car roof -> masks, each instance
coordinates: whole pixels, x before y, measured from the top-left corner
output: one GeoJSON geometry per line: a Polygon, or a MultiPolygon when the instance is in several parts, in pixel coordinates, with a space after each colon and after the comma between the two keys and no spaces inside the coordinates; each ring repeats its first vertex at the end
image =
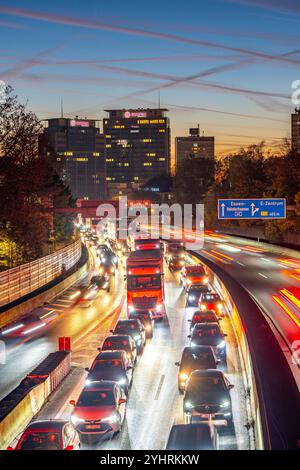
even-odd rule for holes
{"type": "Polygon", "coordinates": [[[120,320],[118,321],[116,326],[120,325],[121,324],[130,324],[135,323],[141,321],[137,318],[135,319],[128,319],[120,320]]]}
{"type": "MultiPolygon", "coordinates": [[[[213,314],[217,319],[215,312],[212,310],[207,310],[203,311],[197,310],[193,313],[193,318],[196,315],[205,316],[207,314],[211,315],[213,314]]],[[[214,323],[213,321],[211,324],[210,322],[210,325],[214,323]]],[[[216,321],[215,323],[217,323],[216,321]]]]}
{"type": "Polygon", "coordinates": [[[39,421],[35,421],[31,423],[27,426],[26,431],[29,430],[42,430],[40,429],[54,430],[61,429],[64,425],[68,423],[70,421],[64,420],[43,420],[39,421]]]}
{"type": "Polygon", "coordinates": [[[224,373],[221,370],[217,369],[208,369],[204,370],[196,370],[191,373],[191,376],[195,377],[213,377],[217,378],[220,377],[224,377],[224,373]]]}
{"type": "Polygon", "coordinates": [[[104,380],[94,380],[96,381],[92,381],[88,384],[86,384],[82,391],[83,392],[96,391],[112,391],[115,387],[118,384],[114,381],[104,380]]]}
{"type": "Polygon", "coordinates": [[[131,336],[129,335],[125,335],[117,334],[115,335],[111,335],[106,337],[104,341],[105,342],[107,340],[121,340],[119,341],[124,340],[128,340],[128,341],[132,340],[131,336]]]}
{"type": "Polygon", "coordinates": [[[184,352],[190,352],[191,354],[195,353],[199,353],[203,352],[204,353],[208,352],[212,352],[212,350],[211,346],[203,345],[196,345],[194,346],[186,346],[183,351],[182,354],[184,354],[184,352]]]}
{"type": "Polygon", "coordinates": [[[122,350],[110,350],[108,351],[102,351],[96,356],[95,360],[104,359],[120,359],[123,357],[124,353],[122,350]]]}

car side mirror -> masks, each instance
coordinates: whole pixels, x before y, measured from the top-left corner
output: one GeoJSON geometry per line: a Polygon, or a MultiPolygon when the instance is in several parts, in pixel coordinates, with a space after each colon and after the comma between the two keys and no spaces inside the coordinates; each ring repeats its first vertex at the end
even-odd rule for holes
{"type": "Polygon", "coordinates": [[[119,401],[119,405],[121,405],[125,403],[126,403],[127,400],[125,398],[121,398],[119,401]]]}
{"type": "Polygon", "coordinates": [[[75,400],[70,400],[69,404],[70,402],[70,405],[75,406],[76,402],[75,404],[75,400]]]}
{"type": "Polygon", "coordinates": [[[190,339],[191,337],[191,335],[189,335],[186,337],[190,339]]]}
{"type": "Polygon", "coordinates": [[[228,389],[230,390],[234,388],[234,384],[229,384],[228,389]]]}
{"type": "Polygon", "coordinates": [[[100,353],[102,350],[102,348],[98,347],[97,349],[100,353]]]}
{"type": "Polygon", "coordinates": [[[85,369],[86,372],[90,372],[90,370],[87,366],[85,369]]]}
{"type": "Polygon", "coordinates": [[[180,362],[175,362],[175,365],[179,367],[180,366],[180,362]]]}
{"type": "Polygon", "coordinates": [[[125,274],[123,278],[124,280],[124,282],[127,278],[127,277],[125,274]]]}
{"type": "Polygon", "coordinates": [[[74,450],[74,446],[73,445],[69,445],[63,450],[70,451],[74,450]]]}
{"type": "Polygon", "coordinates": [[[134,368],[132,366],[128,366],[127,369],[128,370],[132,370],[134,368]]]}
{"type": "Polygon", "coordinates": [[[192,322],[191,318],[190,320],[189,318],[188,322],[192,322]]]}
{"type": "Polygon", "coordinates": [[[225,334],[222,335],[225,337],[229,336],[225,333],[225,334]]]}
{"type": "Polygon", "coordinates": [[[110,331],[109,329],[110,333],[114,333],[114,330],[111,329],[110,331]]]}
{"type": "Polygon", "coordinates": [[[220,358],[219,360],[218,358],[216,361],[216,364],[220,364],[221,362],[220,358]]]}

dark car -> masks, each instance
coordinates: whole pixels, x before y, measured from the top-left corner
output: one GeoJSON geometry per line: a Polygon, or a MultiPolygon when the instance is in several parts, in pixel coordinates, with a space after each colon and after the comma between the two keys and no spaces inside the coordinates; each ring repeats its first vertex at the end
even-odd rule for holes
{"type": "Polygon", "coordinates": [[[101,244],[97,246],[96,252],[99,257],[103,256],[107,253],[111,253],[112,250],[111,249],[108,245],[104,244],[101,244]]]}
{"type": "MultiPolygon", "coordinates": [[[[36,421],[31,423],[22,434],[14,450],[78,450],[80,447],[80,441],[78,433],[74,427],[70,422],[63,420],[47,420],[42,421],[36,421]]],[[[12,448],[8,449],[12,451],[12,448]]]]}
{"type": "Polygon", "coordinates": [[[173,425],[170,432],[166,448],[166,450],[218,450],[218,437],[217,432],[215,426],[211,423],[198,423],[196,424],[191,424],[173,425]]]}
{"type": "Polygon", "coordinates": [[[136,343],[138,353],[141,354],[144,348],[146,340],[146,336],[144,327],[139,319],[130,319],[126,320],[119,320],[115,328],[112,332],[114,334],[124,334],[129,335],[133,338],[136,343]]]}
{"type": "Polygon", "coordinates": [[[130,335],[112,335],[105,338],[102,347],[98,349],[102,351],[111,350],[124,350],[131,365],[133,366],[136,364],[137,354],[137,350],[135,342],[130,335]]]}
{"type": "Polygon", "coordinates": [[[181,361],[174,364],[179,367],[178,376],[178,388],[180,393],[184,393],[186,385],[191,373],[195,370],[215,369],[219,361],[217,360],[211,347],[209,346],[200,346],[190,347],[190,346],[184,348],[182,355],[181,361]]]}
{"type": "Polygon", "coordinates": [[[196,323],[191,333],[188,337],[190,340],[190,346],[211,346],[214,352],[219,359],[226,361],[226,344],[224,338],[228,335],[223,334],[220,328],[218,323],[196,323]]]}
{"type": "Polygon", "coordinates": [[[113,351],[103,351],[97,355],[90,368],[85,369],[89,372],[86,382],[86,385],[90,385],[94,381],[104,380],[117,382],[125,392],[127,394],[129,393],[129,389],[132,383],[133,369],[130,361],[127,357],[125,351],[121,350],[113,351]]]}
{"type": "Polygon", "coordinates": [[[70,404],[75,406],[71,416],[71,421],[81,435],[94,435],[99,436],[114,435],[120,431],[125,420],[127,400],[124,392],[120,386],[115,382],[109,381],[97,381],[85,386],[80,395],[77,402],[71,399],[70,404]]]}
{"type": "Polygon", "coordinates": [[[224,303],[220,297],[218,293],[212,292],[203,292],[200,297],[199,300],[199,306],[200,310],[204,311],[209,310],[213,310],[216,314],[217,315],[222,316],[224,313],[224,303]]]}
{"type": "Polygon", "coordinates": [[[187,383],[183,404],[184,413],[189,417],[191,423],[195,420],[204,419],[225,420],[228,424],[232,424],[232,406],[230,394],[230,391],[233,387],[225,376],[222,371],[216,369],[210,370],[197,370],[192,373],[187,383]]]}
{"type": "Polygon", "coordinates": [[[189,320],[190,324],[190,329],[192,330],[196,323],[214,323],[218,322],[218,318],[216,316],[214,311],[212,311],[208,310],[203,312],[201,311],[195,311],[193,314],[192,318],[189,320]]]}
{"type": "Polygon", "coordinates": [[[109,280],[109,276],[107,274],[103,274],[101,275],[97,275],[92,277],[91,279],[91,283],[95,285],[100,289],[106,290],[108,292],[110,288],[109,280]]]}
{"type": "Polygon", "coordinates": [[[199,299],[201,294],[209,292],[209,287],[208,285],[200,284],[191,284],[187,289],[187,297],[186,306],[189,307],[198,307],[199,299]]]}
{"type": "Polygon", "coordinates": [[[146,336],[146,338],[151,338],[153,337],[154,325],[154,320],[152,312],[147,310],[148,311],[143,311],[133,312],[129,313],[129,318],[132,319],[139,319],[143,326],[145,330],[146,336]]]}

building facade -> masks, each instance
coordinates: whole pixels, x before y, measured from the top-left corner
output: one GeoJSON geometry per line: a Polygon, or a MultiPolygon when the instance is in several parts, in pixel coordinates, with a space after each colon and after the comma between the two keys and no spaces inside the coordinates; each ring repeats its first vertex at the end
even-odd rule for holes
{"type": "Polygon", "coordinates": [[[199,127],[195,128],[191,128],[189,131],[189,136],[175,138],[175,172],[186,158],[190,156],[195,157],[200,157],[205,158],[214,159],[215,153],[215,148],[214,137],[201,136],[199,127]]]}
{"type": "Polygon", "coordinates": [[[103,199],[105,196],[105,171],[104,138],[99,129],[96,125],[97,121],[88,119],[76,119],[62,118],[48,119],[41,141],[44,146],[44,151],[51,159],[66,186],[68,186],[74,199],[103,199]]]}
{"type": "Polygon", "coordinates": [[[296,108],[294,113],[291,116],[291,141],[292,149],[298,153],[300,154],[300,108],[296,108]]]}
{"type": "Polygon", "coordinates": [[[107,192],[109,197],[115,197],[121,194],[127,194],[136,189],[151,178],[158,175],[170,173],[170,129],[169,118],[165,116],[166,109],[132,109],[124,110],[117,109],[115,110],[106,110],[108,117],[103,120],[103,131],[105,142],[106,176],[107,192]]]}

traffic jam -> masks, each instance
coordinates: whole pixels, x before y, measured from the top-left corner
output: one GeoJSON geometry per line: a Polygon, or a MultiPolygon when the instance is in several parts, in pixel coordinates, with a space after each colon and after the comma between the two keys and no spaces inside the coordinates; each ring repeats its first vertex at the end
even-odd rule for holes
{"type": "MultiPolygon", "coordinates": [[[[178,375],[178,393],[183,396],[182,422],[171,427],[165,450],[201,450],[219,448],[218,430],[220,426],[230,427],[234,424],[230,391],[233,386],[221,369],[226,369],[226,334],[222,333],[221,323],[226,314],[224,301],[211,285],[204,265],[192,263],[180,240],[163,241],[159,239],[152,239],[141,233],[132,240],[117,242],[106,239],[99,241],[94,233],[84,233],[85,244],[94,248],[98,261],[97,274],[93,274],[89,282],[81,285],[72,292],[69,299],[82,309],[92,305],[100,291],[108,292],[118,269],[125,267],[124,274],[127,301],[125,319],[122,315],[98,347],[98,352],[91,365],[87,369],[84,385],[77,399],[70,400],[72,411],[69,420],[33,421],[25,430],[15,446],[16,450],[61,449],[74,450],[97,445],[103,441],[112,440],[121,433],[126,421],[126,411],[134,378],[135,367],[139,367],[139,360],[152,337],[158,322],[168,322],[165,299],[165,269],[179,274],[179,285],[186,297],[186,308],[193,310],[188,322],[188,336],[180,360],[175,363],[178,375]]],[[[7,335],[24,333],[24,326],[16,329],[12,326],[1,332],[7,335]]],[[[38,327],[33,321],[31,329],[38,327]]]]}

